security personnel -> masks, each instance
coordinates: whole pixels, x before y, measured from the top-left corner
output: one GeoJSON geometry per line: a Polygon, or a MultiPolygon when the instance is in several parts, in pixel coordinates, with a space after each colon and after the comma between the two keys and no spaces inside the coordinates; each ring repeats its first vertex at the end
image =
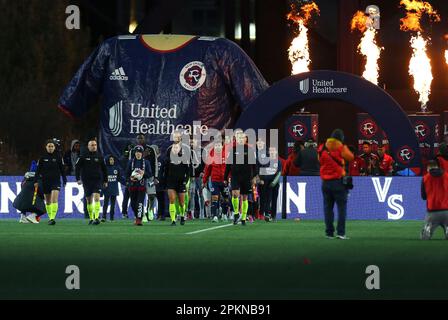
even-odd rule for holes
{"type": "Polygon", "coordinates": [[[107,169],[103,157],[99,155],[97,148],[97,144],[96,140],[92,139],[88,142],[88,152],[82,155],[78,160],[76,164],[75,171],[76,179],[79,185],[83,184],[84,194],[87,200],[87,208],[90,220],[88,225],[97,225],[101,222],[99,221],[100,207],[100,194],[102,189],[107,187],[107,178],[108,180],[107,169]]]}
{"type": "MultiPolygon", "coordinates": [[[[45,148],[46,148],[46,153],[39,159],[36,172],[36,179],[42,179],[43,191],[45,198],[46,208],[49,219],[48,225],[55,225],[55,220],[58,209],[58,197],[61,186],[61,175],[62,177],[64,187],[67,182],[64,170],[64,164],[62,158],[56,150],[56,146],[54,140],[47,140],[45,148]]],[[[38,183],[36,182],[34,187],[38,188],[38,183]]]]}

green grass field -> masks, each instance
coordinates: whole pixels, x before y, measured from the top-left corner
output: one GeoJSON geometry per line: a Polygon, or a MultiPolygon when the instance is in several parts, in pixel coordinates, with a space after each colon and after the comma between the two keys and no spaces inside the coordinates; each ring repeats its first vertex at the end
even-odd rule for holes
{"type": "Polygon", "coordinates": [[[432,241],[420,241],[419,234],[422,222],[349,221],[347,227],[350,240],[328,240],[323,237],[323,221],[279,221],[274,223],[256,222],[245,227],[232,225],[197,233],[191,232],[229,224],[225,223],[213,224],[208,221],[190,221],[184,226],[171,227],[168,222],[152,222],[141,227],[135,227],[130,220],[110,222],[97,226],[87,226],[85,220],[59,219],[56,226],[48,226],[45,219],[39,225],[21,224],[11,220],[0,220],[0,299],[27,298],[78,299],[82,298],[161,299],[332,299],[360,298],[364,299],[417,298],[448,299],[448,258],[447,241],[443,239],[442,231],[438,230],[432,241]],[[381,290],[368,291],[365,286],[366,270],[367,265],[377,265],[380,269],[381,290]],[[81,289],[69,291],[65,286],[67,265],[77,265],[80,269],[81,289]]]}

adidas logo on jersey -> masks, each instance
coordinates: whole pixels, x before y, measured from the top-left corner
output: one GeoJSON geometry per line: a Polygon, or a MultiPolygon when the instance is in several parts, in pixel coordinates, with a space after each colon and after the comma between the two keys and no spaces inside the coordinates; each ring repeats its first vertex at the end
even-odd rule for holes
{"type": "Polygon", "coordinates": [[[128,78],[125,73],[123,67],[119,67],[121,68],[115,69],[115,71],[111,74],[110,79],[111,80],[117,80],[128,81],[128,78]]]}

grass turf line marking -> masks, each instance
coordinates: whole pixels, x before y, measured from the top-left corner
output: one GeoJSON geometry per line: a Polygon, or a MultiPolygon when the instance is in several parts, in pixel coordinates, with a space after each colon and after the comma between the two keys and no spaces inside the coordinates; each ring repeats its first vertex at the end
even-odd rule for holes
{"type": "Polygon", "coordinates": [[[224,225],[208,228],[195,231],[186,233],[188,235],[196,234],[199,233],[208,231],[217,229],[222,228],[229,227],[227,226],[231,226],[234,224],[227,224],[225,225],[224,225]]]}

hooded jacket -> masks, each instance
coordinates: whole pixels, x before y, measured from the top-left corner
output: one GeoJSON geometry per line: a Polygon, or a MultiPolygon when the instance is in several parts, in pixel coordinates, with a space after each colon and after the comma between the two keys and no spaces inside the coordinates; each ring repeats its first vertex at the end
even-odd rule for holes
{"type": "Polygon", "coordinates": [[[345,161],[353,161],[354,157],[353,153],[349,150],[347,146],[340,141],[334,138],[329,138],[324,145],[319,146],[320,175],[322,180],[336,180],[341,178],[346,175],[345,169],[345,161]]]}
{"type": "Polygon", "coordinates": [[[432,169],[422,178],[421,193],[422,199],[427,201],[427,211],[443,211],[448,210],[448,172],[447,172],[440,168],[432,169]]]}
{"type": "Polygon", "coordinates": [[[72,140],[70,150],[65,153],[64,156],[64,163],[66,166],[66,174],[69,175],[75,175],[75,165],[77,161],[79,158],[80,154],[73,151],[74,146],[76,143],[80,143],[80,141],[75,139],[76,140],[72,140]]]}
{"type": "Polygon", "coordinates": [[[104,195],[107,196],[118,196],[119,192],[119,183],[125,184],[126,182],[122,175],[122,172],[119,165],[118,160],[114,156],[110,155],[106,157],[105,158],[105,163],[106,167],[108,184],[104,191],[104,195]],[[114,158],[114,165],[109,164],[110,158],[114,158]]]}

